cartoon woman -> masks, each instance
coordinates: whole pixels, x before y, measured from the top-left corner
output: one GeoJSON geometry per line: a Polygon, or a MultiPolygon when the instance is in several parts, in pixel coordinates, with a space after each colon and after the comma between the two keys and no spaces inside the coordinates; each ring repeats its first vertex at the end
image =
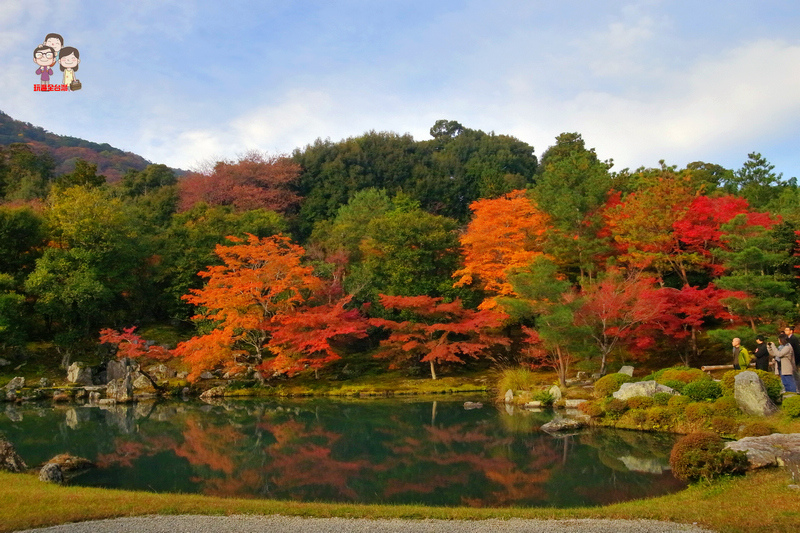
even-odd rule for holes
{"type": "Polygon", "coordinates": [[[63,46],[63,38],[61,35],[54,33],[50,33],[45,37],[44,46],[48,46],[54,50],[55,54],[54,60],[51,65],[52,67],[58,62],[59,58],[59,53],[63,46]]]}
{"type": "Polygon", "coordinates": [[[53,70],[50,68],[53,64],[53,59],[55,55],[55,51],[51,47],[44,45],[40,45],[33,51],[33,60],[39,67],[35,73],[40,76],[41,85],[50,85],[50,78],[53,74],[53,70]]]}
{"type": "Polygon", "coordinates": [[[78,66],[80,62],[80,56],[79,52],[76,48],[67,46],[60,49],[59,67],[63,73],[63,83],[69,87],[75,79],[75,73],[78,69],[78,66]]]}

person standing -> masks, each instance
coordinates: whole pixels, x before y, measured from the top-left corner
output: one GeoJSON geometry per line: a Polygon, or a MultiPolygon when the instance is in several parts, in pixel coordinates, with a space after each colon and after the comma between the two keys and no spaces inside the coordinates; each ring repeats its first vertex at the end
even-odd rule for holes
{"type": "Polygon", "coordinates": [[[750,363],[750,353],[745,347],[741,346],[741,342],[739,338],[735,338],[732,340],[733,352],[733,368],[737,370],[742,369],[747,369],[750,363]]]}
{"type": "Polygon", "coordinates": [[[788,341],[788,336],[782,332],[778,337],[780,345],[778,348],[771,342],[767,344],[769,353],[775,358],[776,364],[776,373],[780,376],[785,392],[797,392],[797,389],[793,374],[794,372],[794,353],[791,346],[788,341]]]}
{"type": "Polygon", "coordinates": [[[767,345],[765,343],[762,335],[758,335],[756,338],[756,342],[757,346],[753,354],[755,358],[756,369],[766,371],[768,371],[769,365],[769,353],[767,349],[767,345]]]}
{"type": "Polygon", "coordinates": [[[789,343],[792,347],[794,352],[794,377],[798,390],[800,390],[800,339],[794,335],[794,326],[789,326],[784,329],[784,333],[787,335],[789,343]]]}

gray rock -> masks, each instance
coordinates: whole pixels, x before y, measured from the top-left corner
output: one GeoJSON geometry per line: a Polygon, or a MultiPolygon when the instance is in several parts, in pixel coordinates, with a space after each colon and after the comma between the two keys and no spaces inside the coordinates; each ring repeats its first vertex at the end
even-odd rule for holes
{"type": "Polygon", "coordinates": [[[129,361],[126,357],[122,359],[114,360],[108,362],[106,368],[106,375],[107,381],[112,381],[118,379],[123,379],[129,371],[129,361]]]}
{"type": "Polygon", "coordinates": [[[67,380],[69,383],[73,383],[81,385],[93,385],[92,378],[92,369],[81,362],[74,362],[69,367],[67,373],[67,380]]]}
{"type": "Polygon", "coordinates": [[[11,364],[8,360],[1,358],[0,359],[0,367],[7,366],[11,364]]]}
{"type": "Polygon", "coordinates": [[[589,377],[587,372],[583,371],[579,371],[578,373],[577,371],[576,378],[578,380],[585,380],[589,377]]]}
{"type": "Polygon", "coordinates": [[[25,385],[25,377],[15,377],[7,383],[4,388],[7,391],[12,391],[22,389],[25,385]]]}
{"type": "Polygon", "coordinates": [[[134,397],[132,378],[131,373],[128,373],[124,378],[111,381],[107,384],[106,394],[107,398],[115,401],[115,403],[123,403],[133,401],[134,397]]]}
{"type": "Polygon", "coordinates": [[[628,375],[629,376],[633,377],[634,367],[626,365],[620,368],[619,373],[628,375]]]}
{"type": "Polygon", "coordinates": [[[541,426],[541,430],[548,432],[556,432],[580,429],[586,426],[586,422],[578,419],[559,417],[557,417],[549,422],[541,426]]]}
{"type": "Polygon", "coordinates": [[[539,408],[543,407],[543,402],[534,400],[535,401],[530,401],[524,404],[525,409],[535,408],[539,408]]]}
{"type": "Polygon", "coordinates": [[[599,373],[594,373],[591,375],[591,379],[597,381],[595,380],[599,380],[602,376],[603,378],[603,374],[599,373]]]}
{"type": "Polygon", "coordinates": [[[62,472],[68,472],[90,468],[94,467],[96,465],[87,459],[69,454],[60,454],[48,460],[47,464],[53,464],[59,466],[62,472]]]}
{"type": "Polygon", "coordinates": [[[564,406],[567,408],[576,408],[581,404],[586,402],[588,400],[582,399],[566,399],[564,402],[564,406]]]}
{"type": "Polygon", "coordinates": [[[206,400],[214,398],[219,398],[224,396],[225,386],[218,386],[207,390],[200,395],[200,400],[206,400]]]}
{"type": "Polygon", "coordinates": [[[559,401],[562,397],[562,393],[560,389],[557,385],[553,385],[548,391],[549,394],[553,397],[554,401],[559,401]]]}
{"type": "Polygon", "coordinates": [[[44,377],[39,380],[39,387],[46,388],[50,387],[51,383],[49,379],[44,377]]]}
{"type": "Polygon", "coordinates": [[[153,386],[150,380],[146,378],[143,374],[137,372],[135,378],[132,383],[134,389],[136,390],[147,389],[151,389],[153,386]]]}
{"type": "Polygon", "coordinates": [[[22,472],[26,470],[27,466],[20,456],[16,452],[12,444],[4,439],[0,438],[0,470],[8,471],[14,473],[22,472]]]}
{"type": "Polygon", "coordinates": [[[170,368],[165,364],[161,364],[153,365],[147,368],[146,370],[154,379],[159,380],[165,380],[170,379],[176,377],[177,373],[176,371],[170,368]]]}
{"type": "Polygon", "coordinates": [[[741,438],[737,441],[726,443],[725,447],[737,451],[745,452],[750,462],[750,468],[753,469],[770,466],[779,466],[783,464],[783,459],[787,454],[800,453],[800,433],[788,434],[775,433],[767,436],[741,438]]]}
{"type": "Polygon", "coordinates": [[[464,403],[464,409],[466,410],[470,410],[483,408],[483,404],[479,402],[469,402],[469,401],[464,403]]]}
{"type": "Polygon", "coordinates": [[[200,379],[207,380],[214,379],[215,377],[214,375],[209,372],[205,371],[207,372],[203,372],[200,376],[200,379]]]}
{"type": "MultiPolygon", "coordinates": [[[[176,376],[177,378],[183,380],[187,378],[189,374],[188,372],[180,372],[176,374],[176,376]]],[[[262,379],[263,381],[263,378],[262,379]]]]}
{"type": "Polygon", "coordinates": [[[505,403],[510,403],[513,401],[514,395],[512,390],[510,389],[509,388],[505,394],[505,403]]]}
{"type": "Polygon", "coordinates": [[[613,397],[617,399],[624,400],[634,397],[642,396],[647,397],[652,397],[659,392],[664,392],[675,395],[677,392],[671,388],[660,384],[653,380],[649,381],[630,383],[623,383],[619,390],[613,393],[613,397]]]}
{"type": "Polygon", "coordinates": [[[39,480],[43,482],[56,483],[58,484],[63,483],[64,479],[63,471],[59,465],[52,463],[47,463],[41,468],[39,475],[39,480]]]}
{"type": "Polygon", "coordinates": [[[765,387],[763,383],[756,373],[752,371],[745,371],[736,375],[734,382],[734,396],[740,409],[747,414],[755,416],[768,416],[777,412],[777,408],[768,395],[765,387]]]}

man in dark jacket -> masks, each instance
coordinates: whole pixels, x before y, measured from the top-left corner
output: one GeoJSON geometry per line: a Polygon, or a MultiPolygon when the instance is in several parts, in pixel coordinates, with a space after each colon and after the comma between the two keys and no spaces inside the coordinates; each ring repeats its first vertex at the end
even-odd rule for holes
{"type": "Polygon", "coordinates": [[[768,351],[767,346],[764,342],[764,339],[762,335],[757,335],[756,340],[757,346],[754,352],[756,369],[766,371],[768,371],[769,361],[769,355],[768,351]]]}
{"type": "Polygon", "coordinates": [[[800,339],[794,335],[794,326],[789,326],[785,328],[784,332],[788,337],[788,341],[794,351],[794,378],[799,391],[800,389],[800,339]]]}

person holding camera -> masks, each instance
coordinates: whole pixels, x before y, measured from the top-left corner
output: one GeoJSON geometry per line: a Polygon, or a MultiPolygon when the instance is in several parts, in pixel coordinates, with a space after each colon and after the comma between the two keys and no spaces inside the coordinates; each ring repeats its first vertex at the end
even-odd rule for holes
{"type": "Polygon", "coordinates": [[[788,337],[784,332],[778,335],[780,346],[776,347],[771,341],[767,343],[768,350],[775,360],[776,366],[776,372],[780,377],[783,385],[786,392],[798,392],[794,378],[794,353],[792,347],[788,341],[788,337]]]}

